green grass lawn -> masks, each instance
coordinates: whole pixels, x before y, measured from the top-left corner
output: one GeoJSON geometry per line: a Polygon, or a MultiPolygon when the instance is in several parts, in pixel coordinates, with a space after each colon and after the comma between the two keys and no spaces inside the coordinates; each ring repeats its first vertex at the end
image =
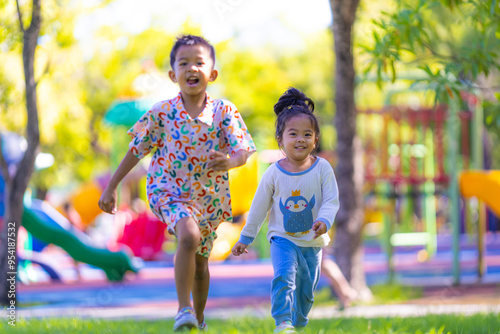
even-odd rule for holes
{"type": "MultiPolygon", "coordinates": [[[[376,318],[372,319],[358,318],[347,318],[312,320],[306,328],[304,333],[349,333],[353,334],[360,333],[375,333],[398,334],[408,333],[423,334],[453,333],[470,334],[481,333],[500,334],[500,314],[480,314],[471,316],[447,315],[433,315],[411,318],[376,318]]],[[[38,319],[24,320],[17,320],[16,327],[9,326],[6,320],[0,324],[0,333],[30,333],[39,334],[48,333],[52,334],[65,333],[71,334],[88,333],[114,333],[121,334],[172,333],[173,320],[144,321],[126,320],[117,320],[111,321],[107,320],[53,319],[42,320],[38,319]]],[[[209,326],[209,333],[234,334],[240,333],[244,334],[272,333],[274,326],[273,319],[269,318],[242,318],[227,320],[206,319],[209,326]]]]}

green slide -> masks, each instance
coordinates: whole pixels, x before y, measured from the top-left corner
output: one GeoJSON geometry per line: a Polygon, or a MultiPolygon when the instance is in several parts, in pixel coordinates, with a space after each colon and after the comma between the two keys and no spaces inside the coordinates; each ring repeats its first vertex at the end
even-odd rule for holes
{"type": "Polygon", "coordinates": [[[44,242],[53,244],[62,248],[72,257],[77,261],[89,264],[100,268],[105,271],[107,278],[111,281],[121,281],[127,271],[138,272],[138,266],[134,265],[130,257],[123,252],[115,252],[105,249],[92,246],[90,242],[90,238],[85,234],[76,230],[71,231],[71,226],[68,220],[47,203],[39,200],[34,200],[29,207],[25,205],[22,224],[33,236],[44,242]]]}

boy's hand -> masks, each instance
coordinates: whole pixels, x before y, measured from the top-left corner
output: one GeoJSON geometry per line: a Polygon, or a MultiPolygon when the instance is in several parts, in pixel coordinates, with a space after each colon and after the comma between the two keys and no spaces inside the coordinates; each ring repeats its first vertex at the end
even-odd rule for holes
{"type": "Polygon", "coordinates": [[[238,242],[233,246],[232,250],[232,254],[236,256],[238,256],[244,253],[248,253],[247,247],[249,246],[240,242],[238,242]]]}
{"type": "Polygon", "coordinates": [[[327,227],[325,223],[321,221],[316,221],[313,225],[312,229],[315,233],[314,237],[312,238],[314,239],[318,238],[321,235],[327,232],[327,227]]]}
{"type": "Polygon", "coordinates": [[[220,151],[210,150],[209,157],[209,162],[207,163],[207,167],[208,169],[212,169],[216,171],[226,171],[233,167],[231,164],[230,158],[226,157],[228,156],[220,151]]]}
{"type": "Polygon", "coordinates": [[[100,209],[107,213],[113,214],[117,212],[116,203],[116,199],[117,197],[116,190],[111,190],[106,187],[106,188],[103,193],[102,193],[98,203],[100,209]]]}

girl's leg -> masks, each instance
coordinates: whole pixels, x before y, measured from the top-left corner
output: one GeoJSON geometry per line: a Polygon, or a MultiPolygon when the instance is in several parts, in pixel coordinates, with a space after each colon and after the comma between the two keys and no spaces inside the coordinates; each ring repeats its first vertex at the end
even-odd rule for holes
{"type": "Polygon", "coordinates": [[[190,297],[194,282],[196,264],[195,263],[195,257],[196,251],[200,242],[200,232],[197,222],[191,217],[185,217],[178,221],[175,228],[178,241],[178,246],[174,261],[174,265],[175,279],[179,305],[179,310],[191,306],[190,297]]]}
{"type": "Polygon", "coordinates": [[[300,248],[301,252],[299,255],[298,265],[300,269],[297,276],[297,282],[295,308],[294,317],[292,322],[295,327],[305,327],[308,322],[308,315],[313,305],[314,297],[314,291],[315,291],[320,278],[321,248],[313,247],[300,248]]]}
{"type": "Polygon", "coordinates": [[[194,283],[192,291],[193,299],[193,306],[195,310],[199,324],[204,320],[204,310],[206,305],[209,289],[210,277],[208,265],[208,258],[205,257],[198,254],[196,254],[196,269],[194,279],[194,283]]]}
{"type": "Polygon", "coordinates": [[[272,282],[272,287],[271,298],[272,308],[271,312],[277,326],[285,321],[292,321],[292,310],[294,302],[295,281],[297,272],[297,247],[291,242],[283,238],[273,237],[271,243],[271,258],[274,271],[274,278],[272,282]]]}

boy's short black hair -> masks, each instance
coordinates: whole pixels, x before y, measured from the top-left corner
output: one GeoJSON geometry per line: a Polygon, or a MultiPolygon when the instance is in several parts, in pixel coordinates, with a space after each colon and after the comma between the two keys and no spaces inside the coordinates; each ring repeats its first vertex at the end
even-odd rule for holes
{"type": "Polygon", "coordinates": [[[175,61],[177,51],[181,46],[192,45],[201,45],[205,47],[209,50],[211,59],[215,66],[215,51],[213,46],[206,40],[202,37],[193,35],[182,35],[177,38],[175,43],[171,50],[170,57],[170,64],[173,69],[175,61]]]}

